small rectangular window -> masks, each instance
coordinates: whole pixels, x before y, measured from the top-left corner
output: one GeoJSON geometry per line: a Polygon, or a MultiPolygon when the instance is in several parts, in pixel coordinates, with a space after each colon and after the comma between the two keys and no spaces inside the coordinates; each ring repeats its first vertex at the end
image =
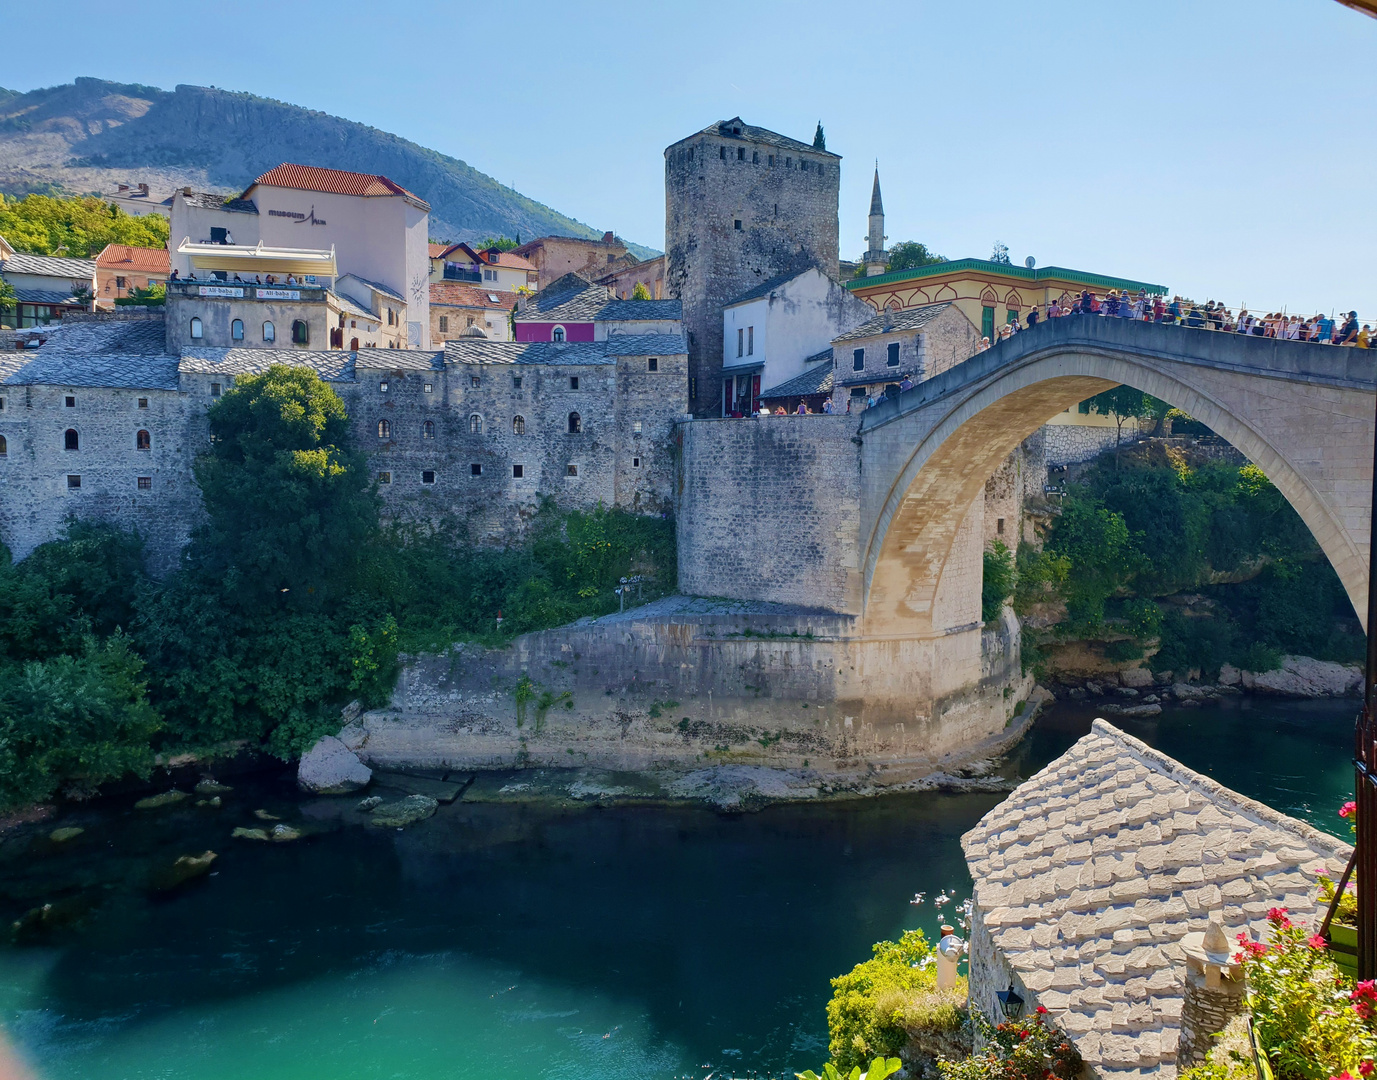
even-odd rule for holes
{"type": "Polygon", "coordinates": [[[754,329],[752,325],[747,328],[747,355],[753,355],[754,333],[754,329]]]}
{"type": "Polygon", "coordinates": [[[380,392],[387,392],[389,387],[388,382],[384,380],[379,383],[379,388],[380,392]]]}
{"type": "Polygon", "coordinates": [[[422,472],[422,484],[434,484],[436,476],[435,471],[427,470],[422,472]]]}
{"type": "Polygon", "coordinates": [[[212,382],[210,388],[210,393],[212,397],[217,397],[221,396],[221,384],[217,382],[212,382]]]}
{"type": "Polygon", "coordinates": [[[864,348],[853,349],[853,371],[860,371],[864,370],[864,348]]]}
{"type": "Polygon", "coordinates": [[[513,388],[518,390],[522,388],[522,376],[513,376],[513,388]]]}
{"type": "Polygon", "coordinates": [[[433,392],[433,388],[432,383],[427,382],[423,384],[423,392],[428,394],[433,392]]]}
{"type": "Polygon", "coordinates": [[[0,397],[0,411],[3,411],[5,403],[4,398],[0,397]]]}
{"type": "Polygon", "coordinates": [[[121,276],[116,276],[115,283],[117,288],[122,289],[126,288],[126,279],[121,276]]]}
{"type": "Polygon", "coordinates": [[[573,477],[578,475],[577,469],[577,465],[572,463],[567,466],[567,476],[573,477]]]}
{"type": "Polygon", "coordinates": [[[471,463],[471,476],[480,476],[482,473],[482,465],[479,463],[471,463]]]}
{"type": "Polygon", "coordinates": [[[449,323],[448,316],[439,316],[439,329],[441,333],[446,333],[449,329],[448,321],[449,323]]]}
{"type": "Polygon", "coordinates": [[[738,328],[737,335],[737,350],[736,354],[739,358],[744,355],[744,328],[738,328]]]}
{"type": "Polygon", "coordinates": [[[887,366],[894,367],[898,367],[900,360],[900,347],[899,343],[889,343],[887,347],[887,366]]]}
{"type": "Polygon", "coordinates": [[[726,150],[725,146],[721,146],[723,147],[719,147],[719,153],[720,159],[725,160],[726,158],[726,150]]]}
{"type": "Polygon", "coordinates": [[[1005,530],[1005,518],[998,518],[996,522],[996,531],[998,535],[1003,535],[1005,530]]]}
{"type": "Polygon", "coordinates": [[[633,430],[634,434],[642,434],[642,421],[635,421],[633,424],[633,430]]]}
{"type": "Polygon", "coordinates": [[[524,466],[521,464],[513,464],[512,469],[512,474],[513,478],[523,478],[524,474],[524,466]]]}
{"type": "Polygon", "coordinates": [[[759,164],[759,155],[758,151],[752,151],[752,164],[759,164]]]}
{"type": "MultiPolygon", "coordinates": [[[[144,397],[140,397],[137,401],[137,408],[144,409],[148,408],[148,398],[144,397]]],[[[2,408],[3,404],[0,404],[0,408],[2,408]]]]}
{"type": "Polygon", "coordinates": [[[152,477],[142,476],[137,477],[137,490],[151,490],[152,486],[152,477]]]}
{"type": "Polygon", "coordinates": [[[768,155],[768,166],[772,168],[775,164],[775,155],[768,155]]]}
{"type": "Polygon", "coordinates": [[[579,376],[570,376],[570,390],[579,390],[579,376]]]}
{"type": "MultiPolygon", "coordinates": [[[[658,358],[652,357],[647,360],[647,370],[651,372],[658,372],[658,358]]],[[[0,399],[0,408],[3,408],[3,401],[0,399]]]]}
{"type": "Polygon", "coordinates": [[[737,161],[744,161],[745,157],[745,147],[737,147],[737,161]]]}
{"type": "Polygon", "coordinates": [[[65,407],[75,407],[75,397],[70,395],[65,397],[65,407]]]}
{"type": "Polygon", "coordinates": [[[73,475],[69,474],[67,477],[67,485],[68,489],[79,489],[81,486],[81,477],[78,475],[73,475]]]}
{"type": "Polygon", "coordinates": [[[479,375],[472,375],[471,378],[471,388],[476,388],[480,387],[481,381],[479,375]]]}
{"type": "Polygon", "coordinates": [[[640,457],[633,457],[633,463],[632,461],[633,468],[639,468],[641,461],[640,457]]]}
{"type": "Polygon", "coordinates": [[[378,473],[378,482],[381,484],[391,484],[392,479],[390,471],[382,471],[378,473]]]}
{"type": "Polygon", "coordinates": [[[734,231],[742,231],[742,223],[741,219],[734,219],[734,231]]]}

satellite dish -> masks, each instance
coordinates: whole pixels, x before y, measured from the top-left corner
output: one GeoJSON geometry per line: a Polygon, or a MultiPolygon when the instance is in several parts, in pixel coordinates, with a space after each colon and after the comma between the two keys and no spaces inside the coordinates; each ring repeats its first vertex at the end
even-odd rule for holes
{"type": "Polygon", "coordinates": [[[1028,269],[1032,269],[1036,266],[1036,261],[1034,257],[1028,256],[1025,260],[1025,265],[1028,269]]]}

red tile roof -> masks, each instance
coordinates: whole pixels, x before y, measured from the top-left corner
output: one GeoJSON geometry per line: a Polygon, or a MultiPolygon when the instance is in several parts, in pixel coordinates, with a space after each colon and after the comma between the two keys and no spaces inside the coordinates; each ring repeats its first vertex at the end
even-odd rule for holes
{"type": "Polygon", "coordinates": [[[97,268],[107,270],[134,271],[158,275],[167,275],[170,271],[170,261],[168,251],[164,248],[150,248],[116,244],[108,244],[99,254],[96,259],[97,268]]]}
{"type": "Polygon", "coordinates": [[[432,242],[428,244],[428,251],[429,257],[433,259],[442,257],[453,245],[446,243],[438,243],[432,242]]]}
{"type": "MultiPolygon", "coordinates": [[[[537,268],[529,261],[508,251],[499,253],[497,264],[499,266],[535,272],[537,268]]],[[[484,261],[489,262],[485,254],[484,261]]]]}
{"type": "Polygon", "coordinates": [[[357,196],[386,196],[397,195],[418,197],[384,176],[284,163],[256,178],[254,185],[276,186],[308,191],[357,196]]]}
{"type": "Polygon", "coordinates": [[[489,290],[456,282],[432,282],[430,286],[430,302],[432,306],[466,307],[510,311],[515,305],[518,298],[516,292],[489,290]],[[489,296],[496,296],[497,302],[490,301],[489,296]]]}

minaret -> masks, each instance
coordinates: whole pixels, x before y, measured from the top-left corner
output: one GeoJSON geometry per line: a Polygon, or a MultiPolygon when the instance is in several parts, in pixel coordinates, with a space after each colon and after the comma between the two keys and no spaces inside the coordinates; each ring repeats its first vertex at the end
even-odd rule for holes
{"type": "Polygon", "coordinates": [[[884,227],[884,214],[878,172],[878,163],[876,163],[869,214],[868,249],[863,259],[866,276],[873,276],[884,273],[888,260],[888,254],[884,247],[885,240],[884,227]]]}

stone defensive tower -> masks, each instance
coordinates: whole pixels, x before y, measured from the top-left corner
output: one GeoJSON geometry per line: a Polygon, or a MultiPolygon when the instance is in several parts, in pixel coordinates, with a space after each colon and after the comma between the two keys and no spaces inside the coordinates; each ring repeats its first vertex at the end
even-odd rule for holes
{"type": "Polygon", "coordinates": [[[768,279],[814,266],[835,280],[838,275],[838,215],[840,155],[743,122],[739,117],[712,125],[666,148],[666,292],[682,301],[684,325],[688,333],[690,410],[701,417],[722,415],[722,312],[724,305],[768,279]]]}

